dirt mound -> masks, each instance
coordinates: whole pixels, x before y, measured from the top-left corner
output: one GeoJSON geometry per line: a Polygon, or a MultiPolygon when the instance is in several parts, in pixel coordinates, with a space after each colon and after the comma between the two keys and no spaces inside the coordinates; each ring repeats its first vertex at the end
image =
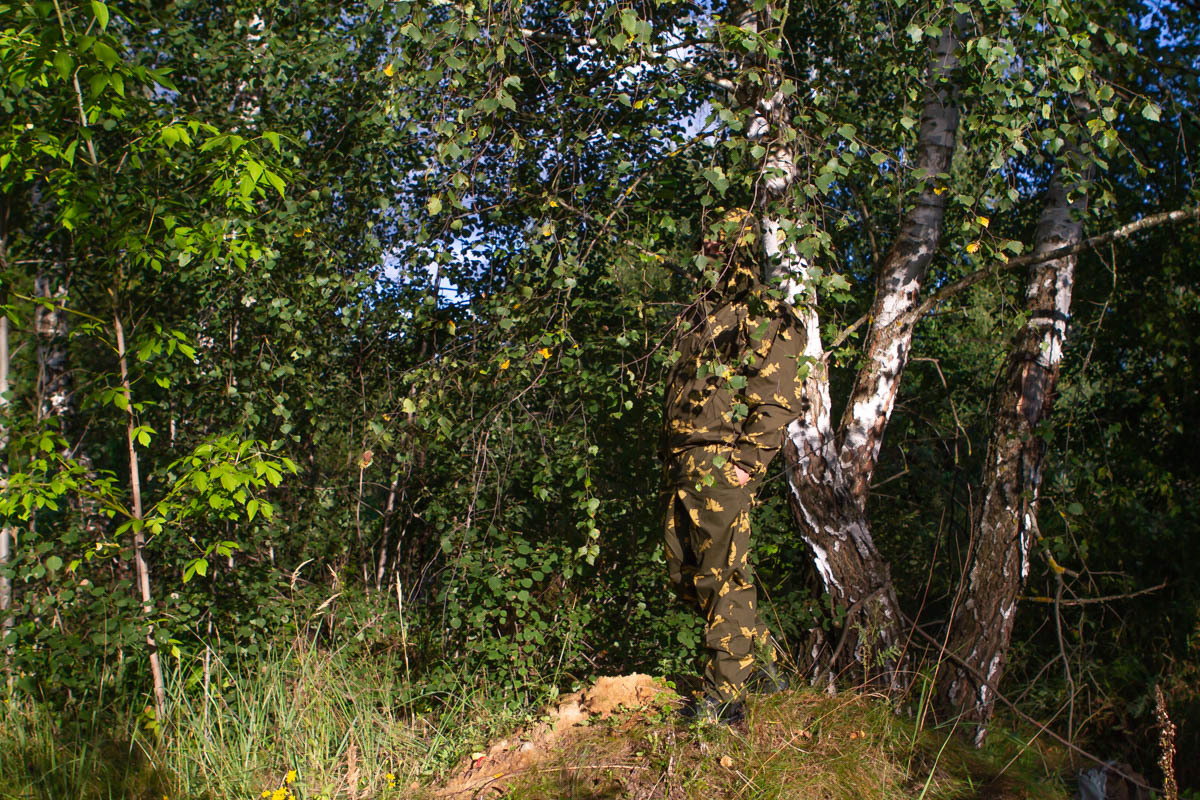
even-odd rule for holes
{"type": "Polygon", "coordinates": [[[444,784],[435,791],[435,797],[456,798],[480,798],[502,793],[508,779],[531,769],[572,736],[573,730],[585,725],[594,719],[605,719],[622,709],[630,711],[650,707],[660,707],[677,699],[677,695],[660,681],[643,674],[599,678],[593,686],[583,691],[562,696],[555,707],[547,709],[546,717],[531,729],[511,738],[495,742],[484,752],[475,752],[454,770],[444,784]]]}

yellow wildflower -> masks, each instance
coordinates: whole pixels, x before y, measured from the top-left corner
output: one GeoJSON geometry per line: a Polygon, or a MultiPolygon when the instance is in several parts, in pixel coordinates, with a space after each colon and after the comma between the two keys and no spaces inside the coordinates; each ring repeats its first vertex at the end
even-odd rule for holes
{"type": "MultiPolygon", "coordinates": [[[[285,784],[293,784],[296,780],[297,774],[296,770],[292,769],[287,772],[285,778],[285,784]]],[[[367,451],[363,456],[363,458],[369,465],[370,461],[371,452],[367,451]]]]}
{"type": "Polygon", "coordinates": [[[543,347],[537,351],[539,355],[541,355],[543,359],[549,359],[551,355],[550,349],[543,347]]]}
{"type": "Polygon", "coordinates": [[[507,370],[510,365],[510,360],[506,358],[501,363],[499,367],[502,370],[507,370]]]}

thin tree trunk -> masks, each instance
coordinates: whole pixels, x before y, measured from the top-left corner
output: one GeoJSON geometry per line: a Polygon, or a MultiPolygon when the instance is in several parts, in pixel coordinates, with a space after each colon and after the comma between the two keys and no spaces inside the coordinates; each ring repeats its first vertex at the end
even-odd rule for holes
{"type": "Polygon", "coordinates": [[[376,566],[375,585],[377,592],[381,590],[388,562],[388,557],[390,542],[390,524],[393,513],[400,476],[398,470],[393,476],[390,486],[387,500],[383,515],[383,526],[380,547],[376,566]]]}
{"type": "Polygon", "coordinates": [[[39,273],[34,280],[34,296],[43,302],[35,305],[33,316],[34,328],[37,338],[37,359],[38,371],[36,392],[38,399],[38,421],[53,418],[65,423],[71,405],[71,375],[67,365],[67,357],[64,345],[67,331],[67,321],[64,313],[60,307],[66,296],[66,289],[61,285],[52,288],[52,281],[45,273],[39,273]]]}
{"type": "Polygon", "coordinates": [[[145,556],[145,534],[142,526],[143,514],[139,465],[135,436],[135,420],[127,362],[124,332],[119,313],[114,313],[114,327],[117,344],[121,381],[128,416],[126,429],[134,523],[134,554],[138,585],[143,613],[148,626],[146,639],[151,667],[158,721],[161,726],[166,721],[166,704],[165,683],[152,623],[153,607],[149,571],[145,556]]]}
{"type": "MultiPolygon", "coordinates": [[[[1017,335],[996,400],[997,415],[984,466],[984,498],[975,533],[973,559],[964,601],[957,606],[947,647],[972,669],[966,670],[951,660],[943,663],[938,679],[941,706],[960,713],[977,725],[975,740],[980,745],[987,733],[1012,634],[1017,599],[1028,573],[1030,549],[1037,534],[1037,504],[1045,445],[1035,430],[1051,413],[1067,329],[1077,255],[1073,254],[1031,265],[1025,294],[1029,318],[1017,335]]],[[[1061,164],[1050,184],[1036,234],[1035,255],[1073,246],[1081,242],[1087,201],[1083,184],[1069,188],[1061,164]]],[[[1093,172],[1090,162],[1081,170],[1080,182],[1085,185],[1093,172]]],[[[1067,153],[1071,161],[1078,161],[1078,149],[1067,153]]]]}
{"type": "MultiPolygon", "coordinates": [[[[8,416],[9,366],[9,318],[3,314],[0,318],[0,488],[7,488],[8,464],[7,449],[9,438],[8,416]]],[[[12,612],[12,583],[8,575],[14,531],[5,518],[3,526],[0,530],[0,621],[0,641],[6,641],[15,624],[12,612]]],[[[11,643],[5,646],[5,672],[7,690],[11,693],[13,682],[13,662],[14,650],[11,643]]]]}
{"type": "MultiPolygon", "coordinates": [[[[69,274],[55,281],[44,273],[39,273],[34,280],[34,296],[48,304],[37,303],[34,308],[33,324],[37,346],[37,378],[35,395],[39,422],[51,419],[57,420],[62,434],[69,441],[70,424],[76,409],[74,390],[74,375],[69,362],[68,344],[70,319],[63,306],[68,300],[67,285],[71,282],[69,274]]],[[[98,503],[93,497],[75,495],[69,500],[78,513],[81,528],[89,537],[100,538],[105,527],[98,503]]],[[[73,459],[83,470],[86,482],[94,483],[97,477],[94,466],[89,456],[78,447],[67,444],[60,454],[66,459],[73,459]]]]}

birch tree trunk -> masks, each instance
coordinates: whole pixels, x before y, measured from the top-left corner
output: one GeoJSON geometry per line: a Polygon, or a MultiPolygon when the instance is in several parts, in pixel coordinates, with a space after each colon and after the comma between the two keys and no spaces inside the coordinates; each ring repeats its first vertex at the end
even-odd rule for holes
{"type": "MultiPolygon", "coordinates": [[[[1045,445],[1035,430],[1051,413],[1067,329],[1077,255],[1070,255],[1030,265],[1024,306],[1030,316],[1018,334],[1007,360],[1005,377],[997,390],[995,423],[985,461],[982,509],[977,516],[972,563],[964,599],[957,607],[951,623],[948,650],[963,662],[945,660],[937,681],[941,706],[963,714],[966,720],[977,724],[975,740],[978,746],[986,736],[995,701],[995,691],[1002,676],[1012,633],[1017,599],[1028,573],[1030,549],[1037,534],[1037,504],[1045,445]]],[[[1083,230],[1081,218],[1087,207],[1085,185],[1094,169],[1090,163],[1081,169],[1078,183],[1069,187],[1061,165],[1051,181],[1036,233],[1034,255],[1079,244],[1083,230]]],[[[1067,154],[1071,161],[1078,161],[1078,149],[1067,154]]]]}
{"type": "Polygon", "coordinates": [[[955,79],[959,64],[958,45],[969,18],[959,14],[951,25],[947,25],[933,46],[928,88],[922,112],[914,167],[923,184],[913,205],[904,216],[895,239],[878,267],[875,296],[870,313],[871,325],[864,345],[863,362],[842,419],[839,434],[839,455],[851,497],[860,508],[865,508],[870,483],[903,372],[909,359],[915,320],[911,313],[917,306],[928,269],[941,241],[947,195],[944,176],[951,168],[959,120],[955,79]]]}
{"type": "MultiPolygon", "coordinates": [[[[764,248],[772,276],[779,278],[805,324],[810,373],[805,388],[804,412],[788,428],[785,448],[793,516],[809,548],[833,607],[846,611],[836,639],[827,639],[821,630],[814,631],[808,647],[813,679],[831,684],[836,677],[847,672],[889,689],[904,686],[902,618],[887,564],[874,544],[865,512],[866,494],[912,339],[911,311],[917,306],[922,282],[940,242],[945,205],[938,177],[950,169],[959,117],[954,79],[958,63],[957,47],[967,18],[960,14],[934,44],[914,167],[922,171],[924,184],[913,207],[905,214],[897,238],[880,266],[871,325],[863,364],[838,432],[834,431],[827,359],[820,338],[816,291],[806,262],[786,240],[784,222],[768,213],[773,199],[786,196],[796,173],[794,137],[788,136],[784,97],[774,92],[779,80],[760,81],[760,93],[742,100],[755,106],[747,136],[764,145],[762,193],[764,248]]],[[[768,12],[742,12],[738,26],[758,32],[767,28],[768,12]]],[[[778,65],[765,64],[766,75],[778,73],[778,65]]]]}

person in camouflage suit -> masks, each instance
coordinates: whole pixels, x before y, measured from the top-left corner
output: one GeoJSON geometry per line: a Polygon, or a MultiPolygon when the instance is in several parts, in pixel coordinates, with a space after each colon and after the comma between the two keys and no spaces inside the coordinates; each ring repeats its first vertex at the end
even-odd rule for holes
{"type": "Polygon", "coordinates": [[[676,346],[679,356],[667,380],[661,450],[666,476],[665,554],[671,581],[684,599],[694,605],[706,619],[704,646],[709,655],[703,677],[705,697],[699,710],[728,723],[742,717],[740,698],[759,658],[767,659],[766,668],[773,677],[774,653],[759,613],[749,554],[751,505],[772,460],[781,448],[785,426],[798,416],[802,398],[802,358],[806,340],[805,329],[790,305],[775,298],[761,283],[755,267],[759,231],[747,212],[732,212],[722,224],[729,231],[716,241],[705,241],[705,254],[717,259],[722,272],[717,289],[706,293],[684,316],[676,346]]]}

